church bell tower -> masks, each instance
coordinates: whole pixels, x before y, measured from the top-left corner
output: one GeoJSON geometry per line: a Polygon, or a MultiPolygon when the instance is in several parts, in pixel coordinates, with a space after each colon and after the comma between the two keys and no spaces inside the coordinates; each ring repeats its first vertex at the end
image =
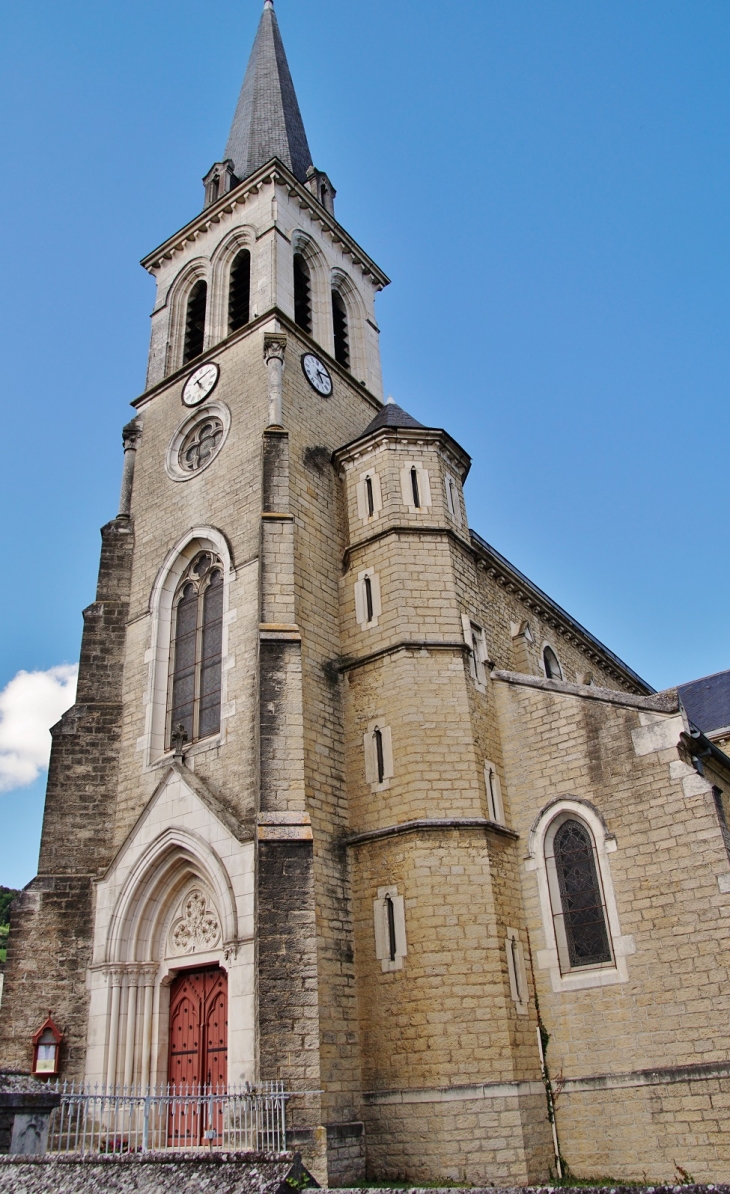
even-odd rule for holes
{"type": "Polygon", "coordinates": [[[339,578],[347,540],[332,452],[361,434],[383,406],[375,297],[389,280],[335,218],[335,187],[313,162],[272,1],[266,0],[224,154],[205,175],[202,212],[142,260],[157,284],[146,387],[124,432],[124,471],[119,515],[103,528],[97,600],[86,610],[77,703],[54,729],[39,874],[17,903],[1,1026],[3,1061],[27,1068],[28,1041],[50,1006],[64,1033],[60,1074],[108,1088],[277,1081],[290,1091],[306,1092],[290,1101],[289,1126],[312,1160],[317,1124],[355,1121],[360,1078],[347,860],[339,841],[347,828],[342,683],[339,673],[339,578]],[[203,1029],[192,1044],[186,1020],[192,1006],[203,1029]]]}

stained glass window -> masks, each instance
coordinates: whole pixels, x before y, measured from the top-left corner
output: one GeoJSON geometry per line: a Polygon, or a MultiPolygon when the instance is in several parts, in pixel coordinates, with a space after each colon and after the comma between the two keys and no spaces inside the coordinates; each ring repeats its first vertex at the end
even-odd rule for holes
{"type": "Polygon", "coordinates": [[[557,920],[561,918],[570,968],[593,966],[612,961],[602,894],[596,863],[592,838],[586,827],[576,820],[569,819],[559,826],[553,838],[554,862],[561,908],[553,911],[557,920]]]}
{"type": "Polygon", "coordinates": [[[223,605],[223,574],[221,561],[208,552],[203,552],[192,561],[179,585],[175,603],[168,729],[168,743],[178,726],[184,727],[187,742],[193,742],[217,733],[220,727],[223,605]]]}

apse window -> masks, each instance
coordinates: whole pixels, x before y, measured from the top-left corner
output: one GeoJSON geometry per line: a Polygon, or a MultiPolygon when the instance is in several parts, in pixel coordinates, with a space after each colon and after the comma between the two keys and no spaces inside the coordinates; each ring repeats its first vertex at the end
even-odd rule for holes
{"type": "Polygon", "coordinates": [[[561,973],[584,968],[614,965],[604,897],[593,836],[586,823],[571,816],[558,817],[545,836],[545,858],[554,928],[561,973]]]}
{"type": "Polygon", "coordinates": [[[377,627],[379,617],[382,612],[379,576],[371,569],[359,572],[355,587],[355,603],[356,619],[362,630],[371,629],[377,627]]]}
{"type": "Polygon", "coordinates": [[[378,517],[383,505],[380,481],[377,473],[373,470],[369,470],[361,475],[356,489],[356,493],[358,514],[361,520],[366,523],[378,517]]]}
{"type": "Polygon", "coordinates": [[[455,522],[460,526],[462,521],[461,516],[461,507],[457,485],[452,476],[446,473],[445,480],[445,486],[448,512],[455,522]]]}
{"type": "Polygon", "coordinates": [[[545,675],[547,679],[563,680],[563,674],[561,666],[556,654],[550,645],[546,645],[543,650],[543,666],[545,675]]]}
{"type": "Polygon", "coordinates": [[[220,732],[221,710],[223,604],[223,565],[219,558],[208,552],[201,552],[189,565],[178,587],[173,608],[174,618],[173,624],[167,741],[169,745],[195,742],[220,732]]]}
{"type": "Polygon", "coordinates": [[[419,513],[430,509],[432,502],[429,475],[421,461],[409,461],[400,469],[402,501],[411,513],[419,513]]]}
{"type": "Polygon", "coordinates": [[[391,728],[379,721],[374,721],[369,724],[367,732],[364,736],[365,768],[366,780],[374,792],[385,790],[389,787],[394,774],[391,728]]]}
{"type": "Polygon", "coordinates": [[[512,928],[507,928],[505,944],[511,997],[515,1006],[518,1015],[527,1015],[529,998],[523,946],[520,941],[518,931],[512,928]]]}
{"type": "Polygon", "coordinates": [[[403,896],[399,895],[397,885],[379,887],[376,899],[373,902],[375,945],[376,959],[380,961],[383,973],[402,969],[407,952],[404,900],[403,896]]]}
{"type": "Polygon", "coordinates": [[[488,761],[484,765],[485,784],[489,819],[497,824],[505,825],[505,818],[500,779],[494,764],[488,761]]]}
{"type": "Polygon", "coordinates": [[[488,653],[487,649],[485,632],[481,626],[471,620],[468,615],[462,615],[462,619],[464,634],[464,639],[468,649],[469,670],[472,678],[480,691],[486,691],[488,653]]]}

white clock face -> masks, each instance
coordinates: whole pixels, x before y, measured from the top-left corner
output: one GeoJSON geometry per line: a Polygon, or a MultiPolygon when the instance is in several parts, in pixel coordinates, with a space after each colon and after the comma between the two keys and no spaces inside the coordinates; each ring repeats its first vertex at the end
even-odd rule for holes
{"type": "Polygon", "coordinates": [[[333,391],[333,384],[331,376],[326,367],[318,358],[310,353],[302,356],[302,367],[306,377],[314,389],[323,397],[329,397],[333,391]]]}
{"type": "Polygon", "coordinates": [[[182,400],[185,405],[191,407],[198,405],[211,393],[218,381],[220,369],[216,363],[210,362],[199,367],[189,376],[184,386],[182,394],[182,400]]]}

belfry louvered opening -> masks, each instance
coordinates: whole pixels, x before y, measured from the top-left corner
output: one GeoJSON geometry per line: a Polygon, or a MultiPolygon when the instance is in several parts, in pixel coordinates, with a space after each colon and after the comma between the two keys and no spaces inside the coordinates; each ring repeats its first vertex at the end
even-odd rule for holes
{"type": "Polygon", "coordinates": [[[204,344],[207,301],[207,283],[201,278],[194,285],[188,298],[186,314],[183,359],[183,364],[187,364],[203,353],[204,344]]]}
{"type": "Polygon", "coordinates": [[[333,328],[334,336],[334,355],[338,363],[349,370],[350,362],[349,335],[347,309],[341,294],[333,289],[332,294],[333,328]]]}
{"type": "Polygon", "coordinates": [[[248,323],[250,319],[250,298],[251,256],[249,250],[243,248],[236,256],[231,266],[229,296],[228,323],[229,334],[234,332],[248,323]]]}
{"type": "Polygon", "coordinates": [[[179,585],[175,600],[171,658],[171,669],[167,740],[169,745],[181,726],[184,730],[186,742],[194,742],[220,731],[221,709],[223,600],[223,565],[219,558],[203,551],[192,561],[179,585]]]}
{"type": "Polygon", "coordinates": [[[296,324],[306,332],[311,335],[312,327],[311,288],[311,277],[308,265],[303,255],[295,252],[293,262],[294,284],[294,308],[296,324]]]}

